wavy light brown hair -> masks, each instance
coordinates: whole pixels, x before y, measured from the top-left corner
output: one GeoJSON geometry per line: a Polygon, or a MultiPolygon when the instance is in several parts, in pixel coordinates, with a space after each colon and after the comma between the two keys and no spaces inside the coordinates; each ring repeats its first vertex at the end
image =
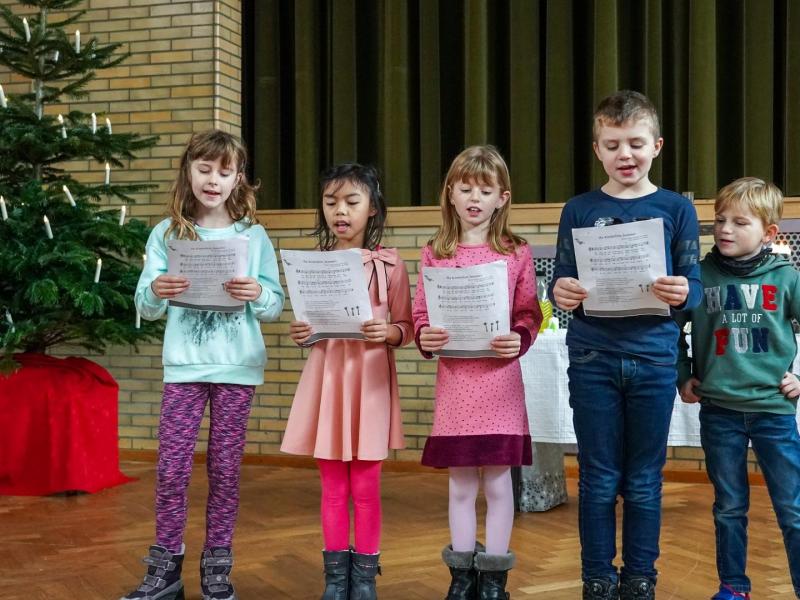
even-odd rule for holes
{"type": "Polygon", "coordinates": [[[248,226],[258,222],[256,215],[256,191],[259,185],[252,185],[248,182],[245,171],[247,164],[247,151],[240,139],[229,133],[214,129],[192,135],[181,157],[178,174],[172,188],[168,209],[171,223],[165,233],[165,239],[174,233],[174,238],[196,240],[198,236],[194,224],[194,220],[197,201],[192,191],[191,180],[191,163],[196,160],[220,160],[224,168],[233,167],[237,173],[238,181],[225,203],[228,214],[234,222],[245,221],[248,226]]]}
{"type": "MultiPolygon", "coordinates": [[[[461,236],[461,223],[454,206],[450,203],[450,189],[460,183],[473,181],[479,185],[498,186],[502,192],[511,192],[510,174],[506,162],[495,147],[488,145],[467,147],[454,159],[446,175],[440,194],[440,204],[442,216],[442,224],[430,242],[434,255],[438,258],[452,257],[455,253],[461,236]]],[[[508,223],[511,201],[509,196],[509,200],[491,215],[488,236],[488,242],[493,250],[499,253],[508,254],[515,252],[517,247],[526,243],[524,239],[513,234],[508,223]]]]}

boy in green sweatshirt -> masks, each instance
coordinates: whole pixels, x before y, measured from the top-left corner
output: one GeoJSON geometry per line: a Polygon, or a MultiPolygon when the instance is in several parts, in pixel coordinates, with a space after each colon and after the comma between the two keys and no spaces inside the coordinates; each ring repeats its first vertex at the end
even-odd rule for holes
{"type": "Polygon", "coordinates": [[[747,515],[749,500],[747,453],[750,441],[764,476],[785,544],[795,594],[800,598],[800,437],[795,415],[800,383],[789,371],[797,351],[791,320],[800,318],[800,275],[784,256],[772,254],[770,245],[777,233],[784,199],[778,187],[755,178],[741,178],[721,189],[715,202],[714,247],[701,262],[701,278],[705,294],[699,307],[690,312],[692,358],[687,357],[687,345],[682,336],[678,362],[678,386],[683,402],[700,403],[701,441],[705,454],[707,471],[716,491],[713,512],[716,531],[716,554],[720,588],[711,600],[749,599],[751,584],[745,573],[747,546],[747,515]]]}

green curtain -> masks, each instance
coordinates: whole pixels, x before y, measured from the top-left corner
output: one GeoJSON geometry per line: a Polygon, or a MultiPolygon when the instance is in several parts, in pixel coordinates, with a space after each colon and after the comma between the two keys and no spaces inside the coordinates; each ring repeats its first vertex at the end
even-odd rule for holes
{"type": "Polygon", "coordinates": [[[754,175],[777,182],[788,195],[800,195],[800,58],[800,0],[245,0],[245,61],[244,134],[253,152],[254,175],[262,181],[261,208],[313,207],[318,201],[317,178],[322,169],[337,162],[356,161],[378,165],[388,203],[397,206],[436,203],[441,180],[452,158],[468,144],[494,143],[509,161],[515,202],[561,202],[606,181],[592,150],[591,116],[598,101],[618,89],[637,89],[648,95],[659,109],[665,146],[650,175],[657,184],[680,191],[693,190],[697,197],[712,197],[717,188],[742,175],[754,175]]]}

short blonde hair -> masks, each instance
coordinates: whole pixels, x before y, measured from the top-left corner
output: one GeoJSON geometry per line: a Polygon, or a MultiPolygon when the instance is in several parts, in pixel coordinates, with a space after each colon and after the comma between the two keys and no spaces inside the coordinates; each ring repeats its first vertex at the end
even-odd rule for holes
{"type": "MultiPolygon", "coordinates": [[[[439,258],[451,257],[455,254],[461,233],[461,224],[455,209],[450,202],[450,192],[452,187],[462,182],[474,181],[480,185],[498,186],[502,192],[511,192],[511,184],[509,171],[505,161],[497,149],[490,145],[479,145],[466,148],[454,159],[448,171],[440,192],[440,204],[443,223],[430,242],[435,256],[439,258]]],[[[505,204],[494,212],[491,218],[488,236],[488,243],[494,251],[503,254],[510,254],[516,251],[517,247],[526,243],[524,239],[512,233],[508,222],[511,203],[510,197],[505,204]]]]}
{"type": "Polygon", "coordinates": [[[784,198],[780,189],[775,185],[754,177],[742,177],[723,187],[717,194],[714,207],[716,214],[731,207],[744,208],[760,218],[765,227],[779,222],[783,212],[783,204],[784,198]]]}

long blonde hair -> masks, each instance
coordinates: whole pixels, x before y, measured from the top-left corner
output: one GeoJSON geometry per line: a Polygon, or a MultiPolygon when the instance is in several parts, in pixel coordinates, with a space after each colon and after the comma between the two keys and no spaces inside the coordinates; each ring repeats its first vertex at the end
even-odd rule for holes
{"type": "Polygon", "coordinates": [[[171,196],[168,206],[168,213],[171,218],[171,223],[165,233],[165,239],[172,234],[179,239],[197,240],[198,236],[194,224],[194,217],[197,201],[192,191],[191,178],[191,163],[197,159],[213,161],[220,159],[224,168],[235,166],[238,180],[225,204],[228,214],[234,222],[245,220],[248,226],[258,222],[256,215],[256,195],[257,185],[253,186],[247,180],[245,169],[247,165],[247,151],[240,139],[229,133],[215,129],[192,135],[181,157],[179,170],[171,191],[171,196]]]}
{"type": "MultiPolygon", "coordinates": [[[[473,181],[480,185],[498,186],[502,192],[511,192],[511,185],[508,167],[497,149],[491,145],[469,146],[454,159],[445,178],[440,194],[440,204],[442,216],[442,224],[430,242],[434,255],[438,258],[452,257],[455,253],[461,236],[461,223],[449,197],[452,187],[462,182],[473,181]]],[[[488,241],[492,249],[498,253],[509,254],[515,252],[517,247],[526,243],[524,239],[513,234],[508,223],[511,200],[509,195],[509,200],[491,215],[488,236],[488,241]]]]}

